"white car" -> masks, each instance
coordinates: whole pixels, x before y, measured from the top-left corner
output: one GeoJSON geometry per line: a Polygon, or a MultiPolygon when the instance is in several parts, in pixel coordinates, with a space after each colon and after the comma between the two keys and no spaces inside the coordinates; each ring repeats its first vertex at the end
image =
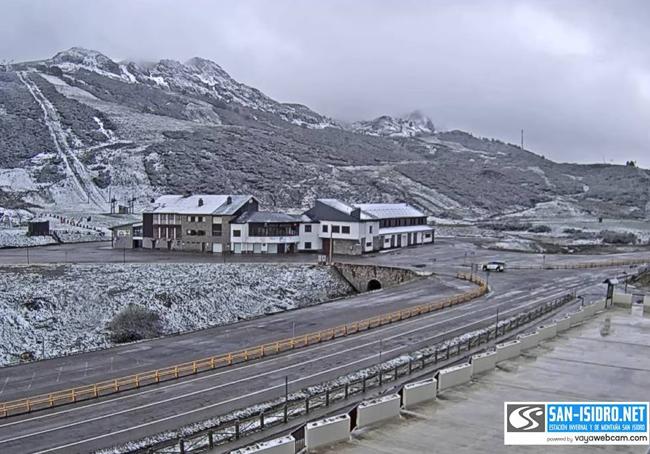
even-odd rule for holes
{"type": "Polygon", "coordinates": [[[497,261],[492,261],[487,263],[482,266],[483,271],[492,271],[501,272],[505,271],[505,262],[497,261]]]}

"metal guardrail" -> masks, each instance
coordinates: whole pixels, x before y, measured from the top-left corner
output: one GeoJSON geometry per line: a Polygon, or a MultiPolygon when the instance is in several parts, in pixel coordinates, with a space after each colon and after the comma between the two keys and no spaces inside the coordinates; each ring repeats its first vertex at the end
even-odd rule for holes
{"type": "MultiPolygon", "coordinates": [[[[253,415],[242,417],[233,417],[209,428],[198,430],[194,434],[159,442],[154,442],[147,446],[129,452],[141,454],[197,454],[204,453],[217,446],[238,440],[245,437],[291,421],[309,414],[317,409],[327,408],[332,404],[353,398],[385,384],[420,372],[456,357],[461,357],[480,346],[505,335],[553,311],[576,298],[575,291],[532,309],[513,316],[497,326],[493,326],[468,338],[459,337],[456,343],[440,343],[430,347],[430,352],[406,363],[387,370],[380,368],[375,372],[364,377],[333,386],[321,383],[320,387],[325,388],[322,392],[310,393],[306,390],[295,393],[306,397],[278,403],[270,402],[266,409],[253,415]]],[[[118,446],[116,452],[120,452],[118,446]]]]}
{"type": "Polygon", "coordinates": [[[242,350],[209,357],[163,368],[45,394],[0,403],[0,418],[2,418],[100,397],[180,378],[265,357],[346,336],[404,320],[472,300],[485,294],[488,290],[486,282],[476,275],[465,273],[458,273],[456,277],[477,284],[478,288],[450,297],[365,319],[299,336],[267,343],[242,350]]]}
{"type": "Polygon", "coordinates": [[[611,260],[608,261],[590,262],[583,262],[568,264],[546,264],[537,266],[517,265],[509,265],[508,269],[546,269],[550,270],[571,269],[584,269],[599,268],[643,264],[650,263],[650,258],[644,259],[611,260]]]}

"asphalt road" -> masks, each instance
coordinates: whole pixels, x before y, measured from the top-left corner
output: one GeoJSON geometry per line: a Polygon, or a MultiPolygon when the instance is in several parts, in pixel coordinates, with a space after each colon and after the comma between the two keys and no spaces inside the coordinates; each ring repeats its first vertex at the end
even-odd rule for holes
{"type": "MultiPolygon", "coordinates": [[[[523,270],[490,275],[491,294],[468,303],[362,333],[257,361],[78,404],[0,420],[0,452],[49,452],[64,453],[87,452],[176,428],[182,425],[225,414],[232,410],[283,395],[286,376],[293,391],[378,362],[380,339],[383,359],[387,359],[468,331],[494,324],[497,307],[502,317],[559,296],[571,288],[577,288],[589,298],[602,297],[604,290],[600,284],[605,278],[621,274],[624,268],[555,271],[523,270]]],[[[115,377],[250,346],[291,335],[292,322],[296,322],[296,334],[304,333],[431,300],[436,297],[460,292],[469,285],[449,277],[465,263],[465,252],[475,257],[487,257],[491,252],[478,250],[471,243],[449,243],[433,247],[422,247],[368,257],[366,261],[415,267],[442,273],[436,278],[423,279],[403,286],[228,326],[96,352],[3,369],[0,375],[0,386],[5,385],[0,397],[5,400],[115,377]]],[[[508,261],[530,262],[530,254],[508,254],[508,261]]],[[[572,257],[579,262],[590,258],[572,257]]]]}

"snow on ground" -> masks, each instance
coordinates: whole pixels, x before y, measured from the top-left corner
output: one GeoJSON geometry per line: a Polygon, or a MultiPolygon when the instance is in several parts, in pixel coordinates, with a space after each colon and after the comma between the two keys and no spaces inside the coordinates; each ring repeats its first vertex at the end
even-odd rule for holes
{"type": "Polygon", "coordinates": [[[484,246],[490,249],[494,249],[508,251],[535,252],[542,252],[543,250],[539,247],[537,243],[533,241],[519,238],[511,238],[487,244],[488,245],[484,246]]]}
{"type": "Polygon", "coordinates": [[[16,227],[14,228],[0,228],[0,247],[25,247],[38,246],[50,244],[56,244],[56,241],[50,236],[32,236],[34,237],[27,236],[27,227],[16,227]]]}
{"type": "Polygon", "coordinates": [[[43,356],[41,339],[45,341],[45,353],[47,357],[111,346],[106,326],[116,313],[131,304],[141,305],[157,312],[161,318],[165,334],[194,330],[233,322],[257,316],[316,304],[351,293],[351,287],[326,267],[282,264],[94,264],[80,265],[9,266],[0,267],[0,364],[10,364],[21,352],[32,351],[37,358],[43,356]]]}

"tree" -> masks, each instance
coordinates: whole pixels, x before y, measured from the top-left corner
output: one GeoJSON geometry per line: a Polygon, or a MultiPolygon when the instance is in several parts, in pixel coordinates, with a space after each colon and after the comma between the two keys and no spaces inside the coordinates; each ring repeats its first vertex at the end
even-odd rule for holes
{"type": "Polygon", "coordinates": [[[626,161],[626,166],[631,167],[636,167],[636,161],[630,160],[628,161],[626,161]]]}

